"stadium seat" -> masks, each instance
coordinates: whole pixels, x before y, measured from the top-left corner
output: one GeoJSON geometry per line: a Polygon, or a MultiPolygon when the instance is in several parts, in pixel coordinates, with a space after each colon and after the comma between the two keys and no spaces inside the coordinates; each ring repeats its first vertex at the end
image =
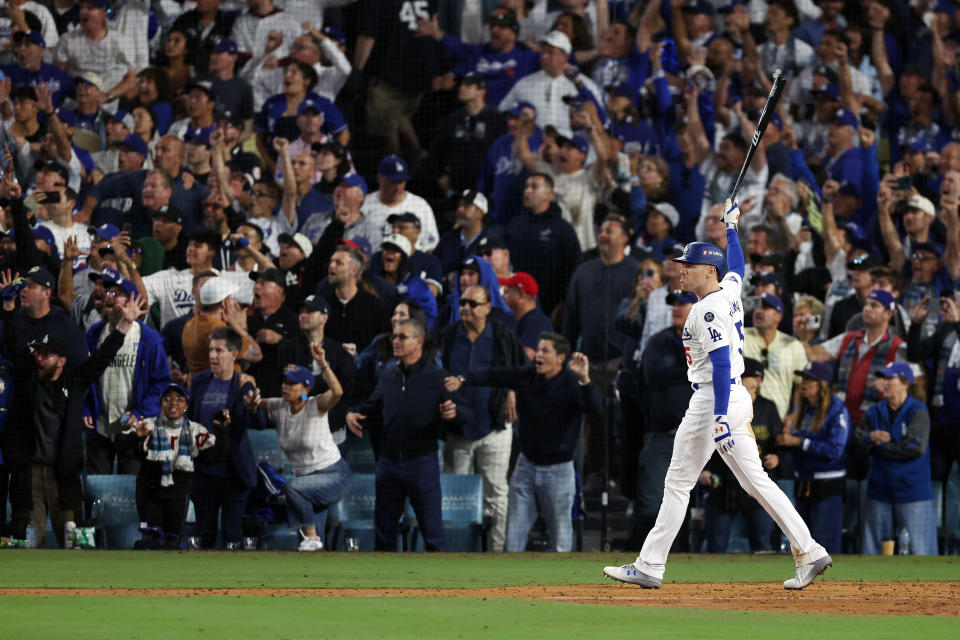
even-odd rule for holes
{"type": "Polygon", "coordinates": [[[369,434],[361,438],[348,431],[345,441],[339,445],[341,454],[348,464],[351,470],[355,474],[360,473],[373,474],[375,469],[375,461],[370,441],[369,434]]]}
{"type": "Polygon", "coordinates": [[[350,493],[330,509],[330,515],[336,517],[338,521],[329,548],[333,550],[346,550],[346,538],[356,538],[360,551],[372,551],[374,546],[375,475],[371,474],[354,473],[350,493]]]}
{"type": "Polygon", "coordinates": [[[85,489],[84,494],[88,516],[96,528],[96,536],[97,549],[129,550],[140,537],[139,528],[140,524],[136,500],[136,475],[87,475],[85,479],[85,489]]]}
{"type": "Polygon", "coordinates": [[[256,462],[266,461],[279,471],[288,475],[292,473],[292,468],[288,459],[279,445],[275,428],[259,430],[248,428],[247,432],[256,462]]]}
{"type": "MultiPolygon", "coordinates": [[[[486,546],[485,542],[488,525],[484,522],[482,476],[473,474],[469,475],[441,474],[442,514],[445,537],[449,551],[468,552],[484,551],[486,546]]],[[[410,546],[418,551],[423,549],[423,540],[418,528],[413,533],[414,543],[410,546]]]]}

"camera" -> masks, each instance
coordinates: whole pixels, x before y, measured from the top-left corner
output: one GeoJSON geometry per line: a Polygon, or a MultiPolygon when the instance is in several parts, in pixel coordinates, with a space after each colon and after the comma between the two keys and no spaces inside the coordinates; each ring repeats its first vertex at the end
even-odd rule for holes
{"type": "Polygon", "coordinates": [[[757,296],[746,296],[742,298],[743,306],[743,311],[744,315],[750,314],[754,311],[761,308],[762,304],[762,300],[761,296],[757,296]]]}
{"type": "Polygon", "coordinates": [[[227,424],[228,420],[227,414],[225,410],[221,410],[214,415],[213,420],[214,422],[218,422],[222,424],[227,424]]]}

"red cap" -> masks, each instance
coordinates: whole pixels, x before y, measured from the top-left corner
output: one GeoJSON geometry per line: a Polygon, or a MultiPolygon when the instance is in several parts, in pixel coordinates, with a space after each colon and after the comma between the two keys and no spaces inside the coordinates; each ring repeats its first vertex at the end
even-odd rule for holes
{"type": "Polygon", "coordinates": [[[500,284],[506,286],[516,287],[526,294],[532,297],[536,297],[538,293],[539,289],[537,282],[530,274],[523,272],[518,272],[508,278],[498,278],[500,284]]]}

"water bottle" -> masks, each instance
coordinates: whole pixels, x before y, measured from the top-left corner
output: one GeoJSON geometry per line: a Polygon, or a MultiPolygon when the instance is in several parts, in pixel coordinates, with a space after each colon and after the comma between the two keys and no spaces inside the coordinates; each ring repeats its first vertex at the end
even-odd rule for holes
{"type": "Polygon", "coordinates": [[[910,555],[910,534],[907,528],[903,527],[900,532],[898,538],[899,555],[910,555]]]}
{"type": "Polygon", "coordinates": [[[32,549],[37,548],[38,544],[37,535],[37,531],[35,526],[32,520],[28,524],[26,528],[26,547],[32,549]]]}
{"type": "Polygon", "coordinates": [[[76,524],[74,521],[69,521],[65,523],[64,540],[64,548],[69,549],[75,548],[76,524]]]}

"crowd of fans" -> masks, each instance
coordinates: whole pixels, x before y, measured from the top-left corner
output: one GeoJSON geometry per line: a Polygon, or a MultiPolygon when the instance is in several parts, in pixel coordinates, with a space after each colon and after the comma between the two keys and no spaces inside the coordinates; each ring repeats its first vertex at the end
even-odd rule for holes
{"type": "MultiPolygon", "coordinates": [[[[324,547],[316,516],[349,491],[351,472],[337,445],[363,438],[376,453],[377,548],[393,549],[406,498],[415,510],[426,548],[444,550],[439,473],[480,473],[493,550],[523,550],[539,513],[554,550],[571,550],[577,472],[594,488],[606,465],[631,507],[638,542],[655,521],[674,434],[690,395],[681,332],[694,297],[680,290],[677,256],[686,242],[702,240],[726,247],[720,208],[742,165],[775,70],[788,77],[787,89],[740,187],[741,233],[747,256],[743,381],[755,399],[754,432],[771,476],[794,480],[796,502],[816,538],[833,554],[841,550],[846,479],[867,479],[861,531],[852,548],[872,553],[907,528],[915,554],[939,552],[932,482],[943,482],[960,455],[960,227],[960,5],[950,0],[156,0],[8,0],[0,17],[2,381],[0,504],[9,500],[13,536],[50,517],[61,544],[65,523],[82,519],[83,474],[136,473],[145,548],[180,545],[188,497],[195,505],[201,546],[240,547],[243,515],[259,472],[246,430],[274,428],[294,471],[285,488],[288,518],[308,551],[324,547]]],[[[710,464],[694,489],[690,527],[705,527],[708,550],[725,551],[734,515],[744,513],[753,551],[771,550],[780,539],[772,522],[720,464],[710,464]]]]}

